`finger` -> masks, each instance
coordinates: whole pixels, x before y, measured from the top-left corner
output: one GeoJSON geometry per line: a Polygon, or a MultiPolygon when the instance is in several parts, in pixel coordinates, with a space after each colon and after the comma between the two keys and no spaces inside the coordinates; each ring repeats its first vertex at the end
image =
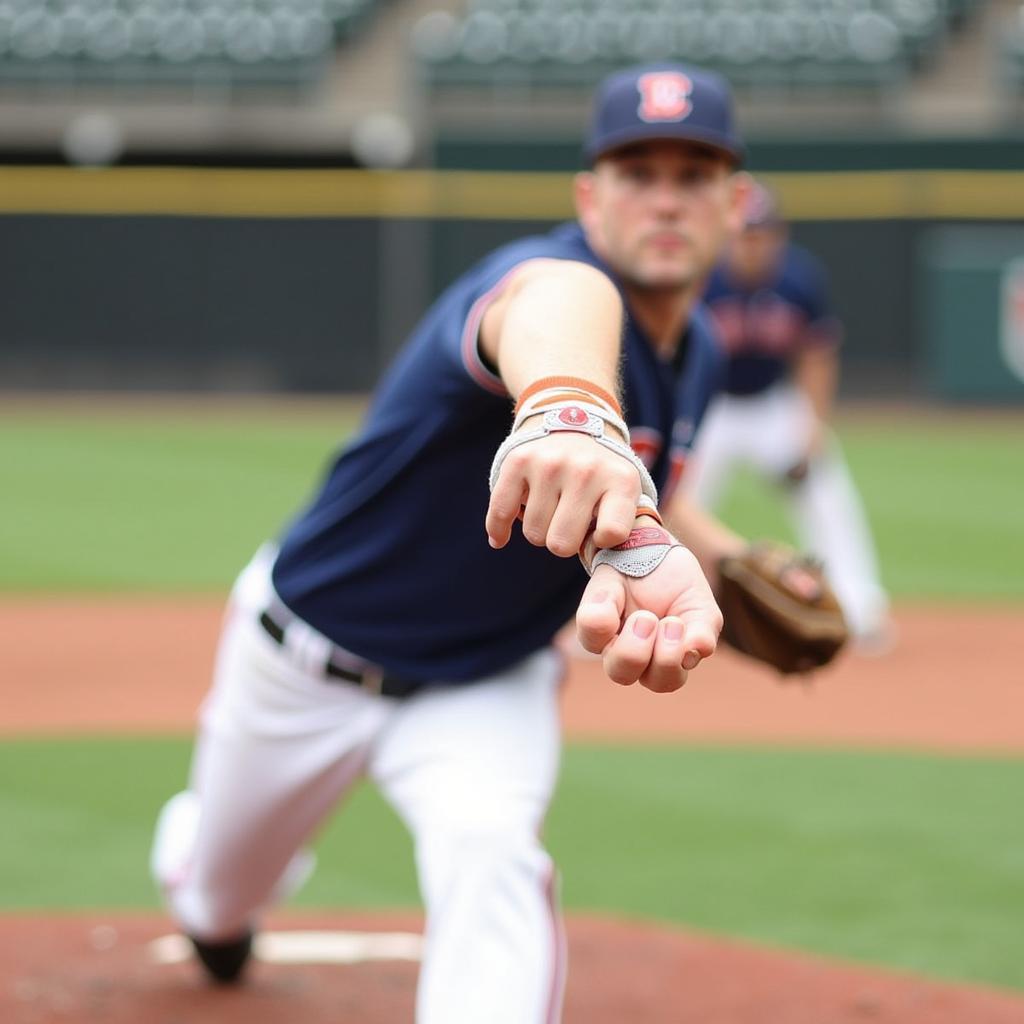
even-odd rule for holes
{"type": "Polygon", "coordinates": [[[629,496],[617,493],[607,492],[599,504],[594,539],[596,547],[603,548],[613,547],[626,541],[634,524],[636,515],[636,502],[631,500],[629,496]]]}
{"type": "Polygon", "coordinates": [[[547,528],[546,545],[551,552],[562,557],[568,557],[578,553],[590,528],[596,502],[594,497],[580,494],[576,492],[564,491],[559,497],[557,506],[554,510],[547,528]]]}
{"type": "MultiPolygon", "coordinates": [[[[541,546],[548,544],[552,518],[559,504],[560,492],[549,485],[530,490],[524,500],[523,521],[523,535],[532,545],[541,546]]],[[[578,547],[569,552],[576,553],[578,547]]]]}
{"type": "Polygon", "coordinates": [[[676,691],[685,684],[687,677],[687,670],[682,666],[688,649],[684,643],[685,625],[680,617],[670,616],[662,620],[658,625],[652,658],[648,668],[639,679],[643,686],[655,692],[663,693],[676,691]]]}
{"type": "Polygon", "coordinates": [[[700,661],[711,656],[716,651],[718,636],[721,629],[721,613],[715,607],[699,615],[692,614],[688,617],[684,617],[684,634],[682,643],[685,652],[682,659],[683,668],[689,670],[696,668],[700,661]]]}
{"type": "Polygon", "coordinates": [[[604,667],[609,678],[622,685],[633,685],[647,669],[651,659],[657,634],[658,618],[651,611],[639,610],[628,617],[619,635],[609,644],[604,653],[604,667]]]}
{"type": "Polygon", "coordinates": [[[527,488],[524,480],[516,474],[502,471],[491,495],[485,520],[485,527],[491,547],[499,549],[509,542],[513,525],[527,496],[527,488]]]}
{"type": "Polygon", "coordinates": [[[585,590],[576,614],[577,635],[583,648],[592,654],[601,654],[619,632],[625,603],[625,593],[621,575],[607,566],[600,566],[585,590]]]}

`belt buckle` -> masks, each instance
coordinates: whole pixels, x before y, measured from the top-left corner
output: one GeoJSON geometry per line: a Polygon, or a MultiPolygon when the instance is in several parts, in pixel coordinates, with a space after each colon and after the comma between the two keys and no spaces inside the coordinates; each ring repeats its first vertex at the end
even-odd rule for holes
{"type": "Polygon", "coordinates": [[[363,671],[361,685],[367,691],[379,697],[382,693],[384,677],[384,673],[382,669],[376,666],[367,666],[363,671]]]}

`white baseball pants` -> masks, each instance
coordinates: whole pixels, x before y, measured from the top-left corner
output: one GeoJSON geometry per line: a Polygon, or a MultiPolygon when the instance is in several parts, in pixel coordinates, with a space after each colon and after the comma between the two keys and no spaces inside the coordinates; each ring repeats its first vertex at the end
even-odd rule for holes
{"type": "Polygon", "coordinates": [[[318,644],[276,645],[256,622],[271,598],[272,550],[262,550],[243,573],[233,591],[217,659],[213,689],[203,706],[190,783],[191,798],[179,795],[165,808],[154,845],[153,868],[171,911],[185,932],[211,940],[231,937],[257,924],[258,914],[288,883],[286,875],[300,864],[301,849],[358,778],[372,779],[411,831],[428,924],[415,1018],[421,1024],[546,1024],[559,1021],[565,968],[564,942],[555,899],[554,868],[538,837],[556,780],[560,743],[557,695],[563,666],[554,651],[540,651],[514,668],[473,684],[431,688],[404,700],[377,696],[349,683],[324,678],[303,663],[304,653],[318,644]],[[183,800],[199,804],[191,829],[180,812],[183,800]]]}
{"type": "MultiPolygon", "coordinates": [[[[798,539],[805,550],[821,559],[854,635],[869,638],[885,627],[889,599],[881,585],[873,541],[862,504],[837,440],[831,436],[826,449],[812,464],[804,481],[785,488],[798,539]]],[[[804,394],[787,383],[753,396],[720,395],[712,404],[698,432],[692,461],[684,475],[684,484],[693,500],[704,509],[714,509],[739,465],[747,465],[767,478],[777,481],[803,456],[813,413],[804,394]]]]}

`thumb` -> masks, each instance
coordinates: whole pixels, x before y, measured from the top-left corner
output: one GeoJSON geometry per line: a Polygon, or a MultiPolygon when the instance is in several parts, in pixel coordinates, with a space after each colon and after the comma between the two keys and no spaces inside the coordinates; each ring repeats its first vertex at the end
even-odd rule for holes
{"type": "Polygon", "coordinates": [[[577,635],[582,646],[591,653],[600,654],[611,640],[615,638],[620,630],[626,595],[622,576],[609,566],[601,565],[596,571],[585,590],[580,602],[576,616],[577,635]]]}

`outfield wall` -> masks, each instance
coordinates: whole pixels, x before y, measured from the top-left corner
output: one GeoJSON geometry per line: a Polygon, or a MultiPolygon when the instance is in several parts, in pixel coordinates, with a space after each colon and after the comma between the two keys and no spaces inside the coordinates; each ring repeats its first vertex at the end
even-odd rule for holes
{"type": "MultiPolygon", "coordinates": [[[[0,272],[3,276],[5,313],[0,349],[0,381],[4,387],[210,388],[362,391],[370,387],[424,306],[451,277],[492,246],[570,215],[568,172],[419,171],[397,172],[127,168],[97,171],[56,168],[0,168],[0,272]]],[[[772,172],[766,176],[781,192],[798,240],[815,250],[832,272],[834,302],[847,327],[845,392],[857,396],[941,393],[950,375],[930,372],[935,316],[929,317],[936,282],[926,279],[933,228],[982,224],[1000,236],[997,247],[1007,258],[1024,253],[1024,171],[942,170],[772,172]]],[[[999,349],[996,289],[970,288],[966,300],[978,304],[962,314],[964,363],[976,348],[999,349]]],[[[989,397],[1024,401],[1024,379],[1014,379],[989,397]]],[[[959,339],[943,340],[943,359],[959,359],[959,339]]],[[[984,379],[977,393],[952,397],[989,398],[984,379]]]]}

